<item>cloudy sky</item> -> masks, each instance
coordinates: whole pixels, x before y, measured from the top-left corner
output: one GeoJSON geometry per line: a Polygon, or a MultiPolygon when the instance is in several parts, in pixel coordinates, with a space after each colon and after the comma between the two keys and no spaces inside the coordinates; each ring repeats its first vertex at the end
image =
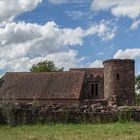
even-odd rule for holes
{"type": "Polygon", "coordinates": [[[125,59],[136,59],[136,74],[140,73],[140,0],[0,0],[0,75],[2,75],[8,71],[29,71],[30,67],[34,64],[47,59],[53,60],[57,67],[64,67],[66,71],[71,67],[102,67],[102,61],[106,59],[118,58],[125,59]]]}

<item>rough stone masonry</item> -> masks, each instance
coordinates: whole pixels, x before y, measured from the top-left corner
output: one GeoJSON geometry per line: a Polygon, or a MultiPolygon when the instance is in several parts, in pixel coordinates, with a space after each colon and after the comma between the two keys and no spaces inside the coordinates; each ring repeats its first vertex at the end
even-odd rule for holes
{"type": "Polygon", "coordinates": [[[119,106],[124,105],[135,105],[135,64],[134,60],[126,59],[110,59],[112,60],[107,60],[103,62],[104,68],[72,68],[66,72],[45,72],[41,73],[21,72],[8,72],[3,76],[2,81],[0,85],[0,99],[12,100],[16,102],[25,103],[37,101],[41,104],[50,104],[54,103],[61,104],[79,104],[87,100],[97,100],[99,101],[104,100],[108,101],[109,106],[115,104],[119,106]]]}

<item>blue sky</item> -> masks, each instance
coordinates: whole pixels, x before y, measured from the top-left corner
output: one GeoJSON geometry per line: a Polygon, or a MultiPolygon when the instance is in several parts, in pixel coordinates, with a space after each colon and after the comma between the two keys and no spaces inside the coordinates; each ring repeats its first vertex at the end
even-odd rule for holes
{"type": "Polygon", "coordinates": [[[0,75],[2,75],[8,71],[28,71],[33,64],[48,59],[53,60],[57,67],[65,67],[65,71],[72,67],[102,67],[102,61],[106,59],[118,58],[121,59],[136,59],[136,74],[140,73],[140,4],[140,0],[126,0],[122,1],[120,0],[116,1],[112,0],[46,0],[18,0],[20,1],[14,0],[8,1],[2,0],[0,3],[0,51],[0,75]]]}

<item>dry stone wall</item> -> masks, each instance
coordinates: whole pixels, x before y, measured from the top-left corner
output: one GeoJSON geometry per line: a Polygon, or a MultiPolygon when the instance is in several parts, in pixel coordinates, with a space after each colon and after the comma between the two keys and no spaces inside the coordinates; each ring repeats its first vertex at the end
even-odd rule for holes
{"type": "Polygon", "coordinates": [[[12,108],[10,104],[0,108],[0,124],[6,124],[6,123],[15,125],[16,124],[20,124],[41,123],[88,123],[107,122],[111,122],[132,120],[136,121],[140,121],[140,107],[117,107],[116,105],[112,106],[109,106],[104,103],[95,103],[86,101],[84,104],[76,105],[78,104],[68,105],[52,104],[36,105],[32,103],[33,104],[14,104],[13,103],[12,108]]]}

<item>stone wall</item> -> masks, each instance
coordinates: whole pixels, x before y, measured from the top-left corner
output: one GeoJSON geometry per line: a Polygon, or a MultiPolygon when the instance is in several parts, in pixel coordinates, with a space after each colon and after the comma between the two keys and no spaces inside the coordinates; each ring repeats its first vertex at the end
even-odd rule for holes
{"type": "Polygon", "coordinates": [[[103,99],[104,97],[104,81],[103,76],[104,72],[104,68],[71,68],[70,71],[73,72],[77,72],[77,71],[81,72],[85,72],[85,74],[84,83],[82,88],[83,92],[82,91],[81,99],[103,99]],[[96,97],[95,95],[91,93],[91,85],[93,84],[97,84],[98,86],[98,94],[96,97]]]}
{"type": "Polygon", "coordinates": [[[124,60],[116,59],[114,60],[110,60],[104,61],[104,94],[106,99],[110,97],[115,95],[117,98],[118,105],[133,105],[135,100],[135,74],[134,61],[132,60],[124,60]]]}
{"type": "Polygon", "coordinates": [[[114,105],[115,106],[107,106],[106,102],[105,101],[99,102],[86,101],[82,104],[78,105],[70,105],[50,104],[38,105],[33,103],[31,104],[17,104],[19,103],[13,104],[8,104],[0,107],[0,124],[6,124],[4,123],[13,124],[20,124],[39,123],[87,123],[108,122],[125,121],[129,121],[133,120],[136,121],[140,121],[140,107],[118,107],[114,105]]]}
{"type": "Polygon", "coordinates": [[[2,100],[7,100],[7,102],[11,100],[11,101],[21,104],[29,104],[33,102],[37,104],[43,105],[44,104],[61,104],[65,105],[78,104],[81,102],[79,99],[35,99],[37,98],[33,99],[17,99],[19,100],[15,99],[17,100],[4,98],[2,99],[0,99],[0,102],[4,101],[2,100]]]}
{"type": "Polygon", "coordinates": [[[98,76],[96,77],[90,78],[92,77],[88,78],[87,79],[87,83],[88,87],[87,85],[88,89],[89,99],[104,99],[104,81],[103,77],[98,76]],[[98,86],[98,95],[96,96],[92,95],[91,90],[91,84],[97,84],[98,86]]]}

